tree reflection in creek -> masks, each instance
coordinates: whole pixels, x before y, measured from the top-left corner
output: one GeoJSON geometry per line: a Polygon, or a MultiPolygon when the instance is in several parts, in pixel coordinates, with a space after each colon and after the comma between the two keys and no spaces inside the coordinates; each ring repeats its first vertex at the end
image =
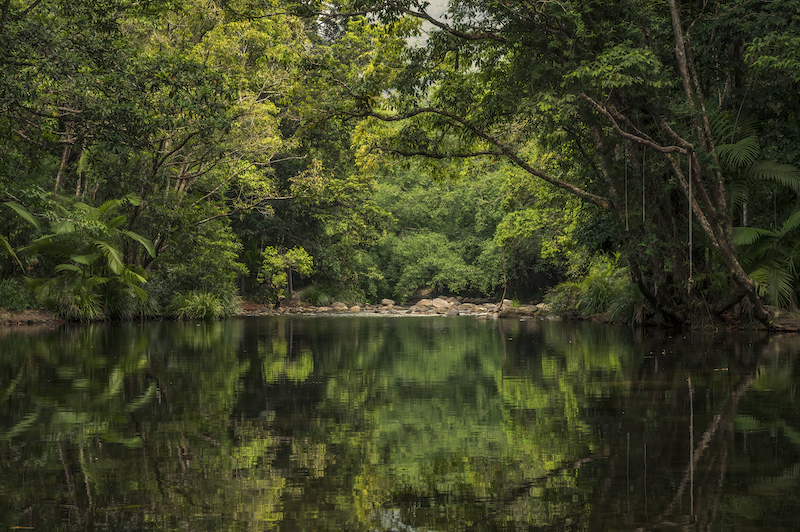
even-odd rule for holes
{"type": "Polygon", "coordinates": [[[4,333],[0,373],[0,525],[52,530],[128,529],[133,530],[660,530],[678,527],[699,530],[793,530],[800,505],[800,421],[797,417],[797,338],[686,334],[561,322],[478,321],[472,318],[275,318],[205,323],[107,324],[65,328],[36,334],[4,333]]]}

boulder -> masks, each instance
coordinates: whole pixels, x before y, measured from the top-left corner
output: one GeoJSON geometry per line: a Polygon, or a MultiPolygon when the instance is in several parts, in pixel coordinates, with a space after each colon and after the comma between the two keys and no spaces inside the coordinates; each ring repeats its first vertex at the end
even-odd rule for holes
{"type": "Polygon", "coordinates": [[[335,310],[344,310],[348,308],[348,306],[344,303],[336,301],[329,306],[335,310]]]}
{"type": "Polygon", "coordinates": [[[447,309],[453,306],[452,304],[445,300],[441,298],[436,298],[431,301],[431,306],[432,306],[437,309],[447,309]]]}
{"type": "Polygon", "coordinates": [[[382,299],[381,301],[381,305],[386,306],[393,306],[395,305],[395,301],[390,299],[382,299]]]}
{"type": "Polygon", "coordinates": [[[350,313],[351,312],[359,312],[362,310],[360,306],[359,305],[355,305],[349,308],[350,313]]]}
{"type": "Polygon", "coordinates": [[[416,303],[415,307],[425,308],[430,307],[433,305],[432,300],[428,299],[421,299],[420,301],[416,303]]]}

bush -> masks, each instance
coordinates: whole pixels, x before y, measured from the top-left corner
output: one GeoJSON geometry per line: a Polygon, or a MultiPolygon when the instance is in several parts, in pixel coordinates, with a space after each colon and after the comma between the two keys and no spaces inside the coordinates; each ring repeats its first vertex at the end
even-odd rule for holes
{"type": "Polygon", "coordinates": [[[167,309],[169,315],[180,320],[207,319],[218,319],[238,314],[241,300],[237,295],[217,295],[204,291],[190,291],[186,293],[175,293],[167,309]]]}
{"type": "Polygon", "coordinates": [[[213,294],[217,297],[234,297],[238,288],[237,281],[240,275],[247,275],[247,268],[237,259],[242,246],[225,222],[213,220],[202,225],[192,232],[181,232],[171,241],[168,250],[158,256],[149,272],[148,281],[144,288],[150,296],[155,298],[161,305],[168,306],[176,294],[193,292],[209,294],[213,294]]]}
{"type": "Polygon", "coordinates": [[[33,291],[25,284],[21,283],[14,279],[4,279],[0,281],[0,306],[6,310],[11,311],[20,311],[40,308],[35,299],[33,291]]]}
{"type": "Polygon", "coordinates": [[[581,293],[581,285],[577,282],[569,281],[560,284],[550,289],[544,298],[544,303],[548,305],[552,314],[558,315],[568,319],[576,319],[582,317],[579,311],[579,301],[581,293]]]}
{"type": "Polygon", "coordinates": [[[101,277],[81,278],[72,279],[65,276],[59,276],[44,281],[38,280],[30,280],[30,286],[34,289],[37,300],[59,317],[65,320],[86,321],[103,320],[105,315],[99,286],[107,280],[101,277]]]}
{"type": "Polygon", "coordinates": [[[326,306],[336,301],[351,303],[365,303],[367,299],[365,294],[361,290],[335,287],[328,285],[318,283],[305,288],[299,292],[301,301],[305,301],[315,306],[326,306]]]}
{"type": "Polygon", "coordinates": [[[630,284],[627,268],[618,268],[614,263],[603,261],[595,263],[581,280],[562,283],[551,289],[545,297],[544,302],[550,305],[551,312],[569,319],[586,318],[599,314],[607,313],[610,321],[621,323],[643,323],[647,314],[647,305],[646,301],[636,286],[630,284]]]}

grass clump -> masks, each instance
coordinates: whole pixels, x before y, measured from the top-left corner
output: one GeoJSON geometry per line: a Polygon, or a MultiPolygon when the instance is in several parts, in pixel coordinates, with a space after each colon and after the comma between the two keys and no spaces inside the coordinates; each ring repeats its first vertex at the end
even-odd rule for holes
{"type": "Polygon", "coordinates": [[[363,291],[356,289],[344,289],[328,286],[321,284],[314,284],[303,289],[300,294],[300,299],[315,306],[327,306],[337,301],[352,303],[365,303],[367,299],[363,291]]]}
{"type": "Polygon", "coordinates": [[[238,295],[232,294],[217,295],[206,291],[199,290],[184,293],[180,292],[175,294],[167,308],[167,312],[171,317],[181,320],[209,319],[214,320],[232,316],[239,312],[241,300],[238,295]]]}

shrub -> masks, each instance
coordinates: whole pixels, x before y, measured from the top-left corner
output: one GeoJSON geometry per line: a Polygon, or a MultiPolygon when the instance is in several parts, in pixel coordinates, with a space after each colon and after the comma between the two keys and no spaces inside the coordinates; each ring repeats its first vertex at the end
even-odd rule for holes
{"type": "Polygon", "coordinates": [[[352,303],[364,303],[367,299],[363,291],[357,289],[336,287],[325,284],[321,284],[317,283],[303,289],[300,293],[301,300],[310,303],[315,306],[326,306],[336,301],[352,303]]]}
{"type": "Polygon", "coordinates": [[[579,310],[579,300],[581,292],[581,287],[579,282],[568,281],[560,284],[550,289],[544,298],[544,303],[548,305],[552,314],[558,315],[568,319],[575,319],[581,317],[579,310]]]}
{"type": "Polygon", "coordinates": [[[102,320],[105,316],[102,300],[98,286],[106,282],[105,278],[100,277],[80,278],[71,279],[64,276],[58,276],[45,281],[31,280],[30,285],[36,293],[36,299],[57,316],[66,320],[85,321],[102,320]]]}
{"type": "Polygon", "coordinates": [[[0,281],[0,307],[10,311],[18,311],[39,308],[34,296],[33,292],[26,284],[21,283],[14,279],[4,279],[0,281]]]}
{"type": "Polygon", "coordinates": [[[551,312],[567,318],[586,318],[597,314],[608,313],[610,321],[622,323],[643,323],[647,314],[647,305],[646,301],[636,286],[630,284],[627,269],[618,267],[612,263],[603,261],[595,263],[581,280],[562,283],[551,289],[545,297],[544,302],[550,305],[551,312]]]}
{"type": "Polygon", "coordinates": [[[204,319],[218,319],[234,315],[239,312],[240,298],[234,294],[222,295],[215,295],[204,290],[175,293],[167,309],[168,314],[177,319],[181,320],[204,319]]]}

